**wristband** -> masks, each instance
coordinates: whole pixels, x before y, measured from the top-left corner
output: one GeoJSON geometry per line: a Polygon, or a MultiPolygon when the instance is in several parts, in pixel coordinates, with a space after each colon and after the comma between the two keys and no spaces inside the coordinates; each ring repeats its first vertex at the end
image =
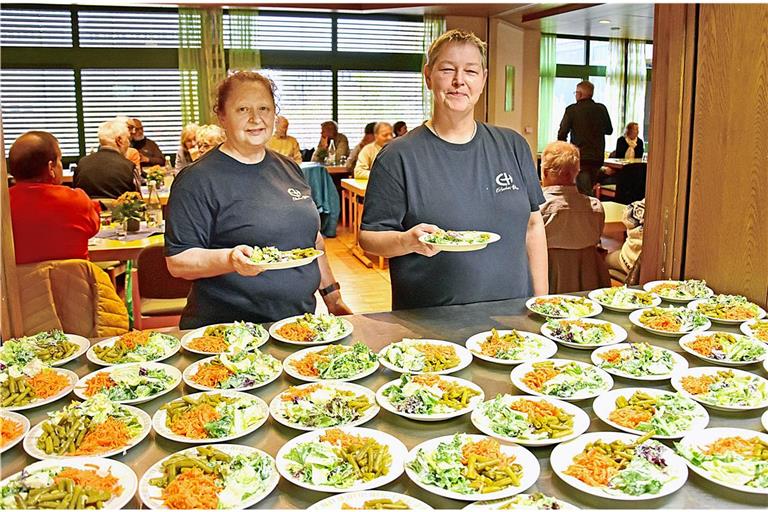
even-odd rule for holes
{"type": "Polygon", "coordinates": [[[319,294],[320,292],[321,297],[324,297],[335,291],[340,290],[340,286],[338,282],[335,282],[330,285],[322,289],[319,289],[319,294]]]}

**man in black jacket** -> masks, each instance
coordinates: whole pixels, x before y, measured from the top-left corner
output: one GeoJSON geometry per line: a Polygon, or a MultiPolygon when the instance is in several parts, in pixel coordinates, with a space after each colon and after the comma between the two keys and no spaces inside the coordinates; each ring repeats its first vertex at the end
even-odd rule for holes
{"type": "Polygon", "coordinates": [[[116,198],[128,191],[140,191],[137,174],[133,163],[125,157],[125,153],[130,146],[130,137],[128,129],[124,121],[116,119],[102,123],[99,127],[98,134],[100,147],[97,151],[80,159],[73,178],[74,187],[83,189],[91,198],[116,198]]]}
{"type": "Polygon", "coordinates": [[[165,158],[163,152],[155,142],[145,137],[142,123],[138,118],[128,119],[128,127],[131,137],[131,146],[139,151],[141,158],[141,166],[142,168],[165,164],[165,158]]]}
{"type": "Polygon", "coordinates": [[[570,142],[580,149],[580,172],[577,177],[576,182],[579,191],[584,194],[593,195],[592,188],[596,182],[599,171],[604,162],[605,140],[604,136],[613,134],[613,127],[606,107],[602,104],[593,101],[594,85],[588,81],[582,81],[577,86],[575,93],[577,103],[567,106],[558,133],[558,140],[566,141],[570,132],[570,142]]]}

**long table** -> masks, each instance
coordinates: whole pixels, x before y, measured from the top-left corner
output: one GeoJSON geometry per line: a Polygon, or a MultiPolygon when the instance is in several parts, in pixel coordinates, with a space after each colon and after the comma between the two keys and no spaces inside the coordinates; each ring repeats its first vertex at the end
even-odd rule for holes
{"type": "MultiPolygon", "coordinates": [[[[342,342],[362,341],[377,351],[387,344],[405,337],[445,339],[461,344],[473,334],[493,328],[515,328],[537,333],[544,320],[526,311],[523,299],[355,316],[348,317],[354,326],[354,333],[342,342]]],[[[528,492],[539,491],[561,498],[582,508],[708,509],[765,508],[766,497],[736,492],[713,484],[690,472],[688,482],[678,491],[667,497],[637,502],[622,502],[593,497],[567,486],[550,470],[549,457],[553,447],[531,448],[541,464],[541,476],[528,492]]],[[[467,415],[443,422],[427,423],[411,421],[382,410],[375,418],[363,426],[387,432],[399,438],[410,449],[425,440],[458,432],[478,433],[467,415]]],[[[471,380],[482,387],[487,400],[499,393],[523,394],[514,388],[509,378],[511,367],[494,364],[475,359],[469,367],[452,375],[471,380]]],[[[152,431],[146,440],[116,459],[130,465],[140,478],[149,467],[168,454],[193,446],[166,440],[152,431]]],[[[277,489],[255,507],[266,509],[306,508],[329,495],[300,488],[282,478],[277,489]]],[[[281,425],[271,418],[259,430],[232,443],[254,446],[274,456],[283,444],[301,433],[281,425]]],[[[679,349],[676,339],[655,336],[630,325],[626,314],[607,312],[598,317],[620,324],[629,330],[631,341],[644,341],[680,352],[694,366],[705,366],[679,349]]],[[[380,489],[405,493],[422,500],[436,508],[462,508],[466,503],[435,496],[421,489],[404,475],[380,489]]],[[[760,411],[732,414],[710,410],[710,427],[740,427],[760,431],[760,411]]],[[[3,454],[0,474],[4,478],[21,470],[34,461],[19,445],[3,454]]],[[[277,381],[251,392],[269,403],[277,394],[298,382],[283,374],[277,381]]],[[[140,406],[151,415],[167,401],[196,391],[181,385],[169,394],[140,406]]],[[[355,382],[374,390],[399,375],[382,368],[370,376],[355,382]]],[[[45,419],[47,413],[64,407],[68,400],[62,399],[54,403],[25,412],[33,425],[45,419]]],[[[281,360],[299,348],[271,340],[261,348],[281,360]]],[[[590,432],[613,430],[594,416],[591,406],[593,400],[574,402],[586,411],[591,419],[590,432]]],[[[201,357],[182,351],[165,362],[182,370],[201,357]]],[[[590,352],[559,346],[555,357],[588,361],[590,352]]],[[[82,376],[99,368],[83,358],[64,366],[82,376]]],[[[617,387],[642,386],[639,382],[614,377],[617,387]]],[[[766,372],[757,365],[748,368],[761,376],[766,372]]],[[[141,505],[137,497],[127,507],[138,509],[141,505]]],[[[667,381],[651,386],[672,390],[667,381]]],[[[737,332],[731,327],[722,330],[737,332]]]]}

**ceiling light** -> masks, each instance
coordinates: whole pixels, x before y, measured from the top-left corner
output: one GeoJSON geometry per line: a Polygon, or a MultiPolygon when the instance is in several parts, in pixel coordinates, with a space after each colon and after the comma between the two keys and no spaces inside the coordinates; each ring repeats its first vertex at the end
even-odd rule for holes
{"type": "Polygon", "coordinates": [[[610,24],[611,22],[611,21],[606,19],[602,19],[597,23],[604,24],[610,24]]]}

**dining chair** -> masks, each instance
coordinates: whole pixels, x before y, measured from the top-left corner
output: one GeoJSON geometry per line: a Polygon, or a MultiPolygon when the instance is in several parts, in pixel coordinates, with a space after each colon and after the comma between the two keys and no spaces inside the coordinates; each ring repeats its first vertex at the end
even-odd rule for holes
{"type": "Polygon", "coordinates": [[[191,281],[174,277],[169,273],[165,260],[163,246],[150,246],[140,252],[135,266],[132,270],[132,291],[134,326],[137,330],[178,326],[181,314],[186,304],[187,296],[191,288],[191,281]]]}

